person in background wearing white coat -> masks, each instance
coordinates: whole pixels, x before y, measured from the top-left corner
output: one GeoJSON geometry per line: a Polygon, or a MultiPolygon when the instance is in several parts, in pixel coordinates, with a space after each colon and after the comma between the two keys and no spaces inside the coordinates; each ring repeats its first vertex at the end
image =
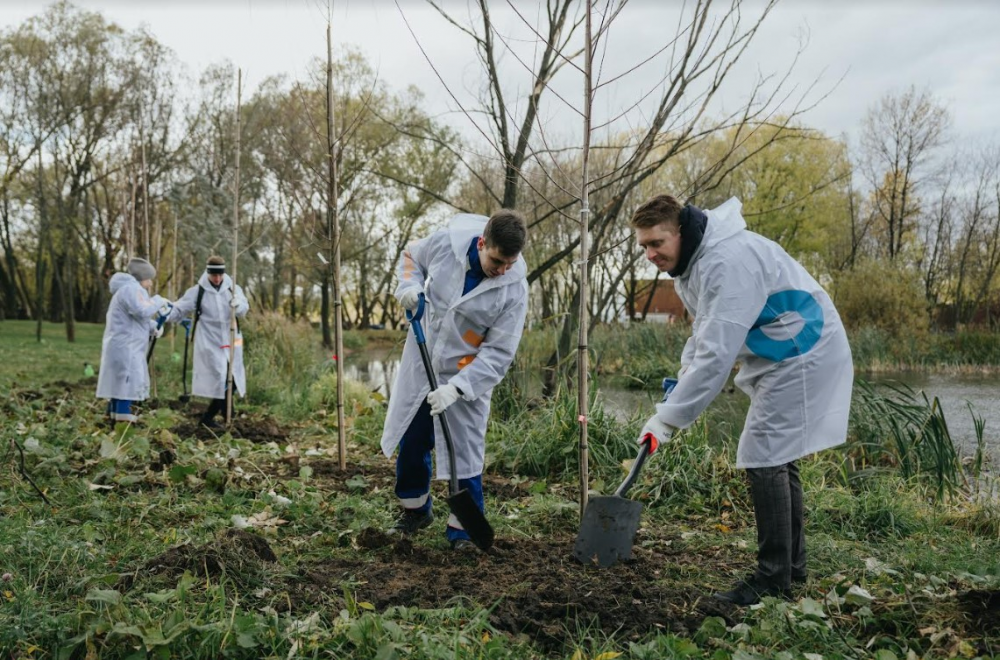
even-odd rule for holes
{"type": "MultiPolygon", "coordinates": [[[[410,311],[417,308],[419,295],[425,295],[427,306],[423,322],[430,359],[439,384],[432,393],[413,333],[408,333],[392,392],[381,442],[385,455],[390,458],[398,446],[395,492],[403,508],[392,532],[412,535],[433,522],[431,495],[431,450],[436,448],[437,479],[448,479],[448,456],[436,417],[446,410],[454,445],[459,488],[470,492],[480,509],[484,509],[482,482],[486,430],[492,392],[508,371],[522,335],[528,304],[527,268],[521,255],[526,239],[526,224],[521,214],[504,208],[489,217],[461,213],[451,218],[447,227],[407,246],[398,264],[399,282],[395,294],[401,305],[410,311]]],[[[456,516],[450,515],[445,533],[453,548],[462,551],[475,548],[456,516]]]]}
{"type": "MultiPolygon", "coordinates": [[[[231,336],[230,325],[230,310],[234,307],[236,318],[243,318],[249,310],[249,303],[242,290],[225,272],[225,260],[219,256],[213,256],[208,259],[205,271],[196,285],[188,289],[175,304],[168,320],[175,323],[193,316],[194,353],[192,394],[212,399],[200,420],[201,424],[213,429],[222,428],[215,420],[216,415],[225,410],[231,336]]],[[[246,384],[243,354],[243,337],[237,325],[232,376],[238,395],[245,396],[246,384]]]]}
{"type": "Polygon", "coordinates": [[[113,421],[135,422],[136,418],[131,409],[131,402],[145,400],[149,393],[150,382],[146,357],[151,337],[162,335],[162,323],[157,322],[154,317],[163,317],[170,312],[170,302],[159,295],[150,297],[149,292],[156,275],[156,269],[146,259],[132,258],[128,265],[128,272],[114,273],[109,282],[112,297],[107,311],[96,396],[109,400],[109,414],[113,421]]]}
{"type": "Polygon", "coordinates": [[[829,296],[811,275],[778,244],[748,230],[736,197],[707,212],[662,194],[648,201],[634,213],[631,222],[639,246],[644,249],[647,259],[674,279],[676,292],[693,319],[692,335],[683,349],[678,383],[667,401],[660,403],[639,436],[640,443],[650,433],[659,444],[668,441],[675,429],[688,428],[722,390],[736,362],[740,364],[736,385],[750,396],[751,404],[737,450],[737,467],[747,470],[757,526],[758,550],[756,571],[716,598],[743,606],[757,603],[762,596],[789,597],[792,583],[804,583],[807,578],[802,491],[796,459],[845,442],[853,383],[852,357],[844,326],[829,296]]]}

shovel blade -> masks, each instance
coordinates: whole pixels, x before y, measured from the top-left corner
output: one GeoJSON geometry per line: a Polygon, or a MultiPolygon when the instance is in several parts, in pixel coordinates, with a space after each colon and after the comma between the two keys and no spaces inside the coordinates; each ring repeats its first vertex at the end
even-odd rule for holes
{"type": "Polygon", "coordinates": [[[573,551],[573,556],[583,564],[595,563],[602,568],[610,567],[622,559],[631,559],[634,537],[638,528],[642,507],[640,503],[617,496],[592,497],[588,503],[573,551]]]}
{"type": "Polygon", "coordinates": [[[485,552],[492,546],[494,539],[494,532],[487,520],[484,513],[478,507],[471,493],[467,490],[462,490],[448,497],[449,509],[456,517],[475,545],[481,550],[485,552]]]}

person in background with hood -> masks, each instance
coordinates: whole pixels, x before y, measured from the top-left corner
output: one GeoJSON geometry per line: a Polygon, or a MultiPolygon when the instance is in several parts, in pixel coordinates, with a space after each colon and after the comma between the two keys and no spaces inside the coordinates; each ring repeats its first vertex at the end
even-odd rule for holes
{"type": "Polygon", "coordinates": [[[131,402],[145,400],[148,396],[150,383],[146,357],[151,337],[162,335],[162,323],[170,309],[170,302],[158,295],[151,297],[149,293],[156,275],[156,269],[146,259],[134,258],[128,262],[128,272],[117,272],[110,278],[109,285],[112,296],[106,316],[96,396],[109,400],[109,413],[113,421],[135,422],[136,416],[131,409],[131,402]]]}
{"type": "MultiPolygon", "coordinates": [[[[218,430],[222,426],[215,420],[216,415],[225,410],[231,336],[230,327],[230,308],[235,309],[236,318],[243,318],[249,310],[249,303],[242,290],[225,272],[225,260],[219,256],[211,256],[207,262],[206,269],[196,285],[190,288],[176,302],[167,321],[174,322],[191,323],[188,317],[193,317],[194,352],[192,394],[209,398],[211,402],[199,421],[207,427],[218,430]]],[[[237,327],[232,374],[237,394],[245,396],[246,386],[243,352],[243,338],[237,322],[237,327]]]]}
{"type": "MultiPolygon", "coordinates": [[[[408,333],[390,400],[380,446],[389,458],[397,448],[395,492],[403,508],[392,532],[410,535],[431,524],[433,519],[431,494],[431,450],[436,448],[437,479],[449,479],[448,456],[436,417],[447,409],[454,447],[459,489],[468,490],[482,511],[484,507],[482,480],[485,452],[485,437],[492,391],[508,371],[522,335],[528,304],[527,268],[521,255],[527,236],[525,220],[517,211],[502,209],[489,217],[461,213],[451,218],[447,227],[407,246],[398,263],[398,284],[395,295],[405,310],[416,310],[421,293],[426,297],[425,328],[428,353],[439,384],[432,392],[413,332],[408,333]]],[[[462,551],[475,548],[456,516],[450,515],[445,533],[453,548],[462,551]]]]}
{"type": "Polygon", "coordinates": [[[736,197],[707,212],[662,194],[648,201],[633,214],[631,224],[648,260],[674,279],[676,292],[693,319],[692,335],[683,349],[678,383],[667,401],[657,404],[655,413],[640,432],[639,443],[652,436],[652,447],[669,440],[674,430],[689,427],[723,389],[736,362],[740,364],[736,385],[750,396],[751,404],[737,450],[737,467],[747,470],[757,528],[758,548],[756,571],[716,598],[743,606],[756,603],[764,596],[789,597],[792,583],[804,583],[807,579],[802,490],[796,459],[845,443],[853,384],[852,356],[843,324],[828,294],[807,271],[778,244],[748,230],[736,197]]]}

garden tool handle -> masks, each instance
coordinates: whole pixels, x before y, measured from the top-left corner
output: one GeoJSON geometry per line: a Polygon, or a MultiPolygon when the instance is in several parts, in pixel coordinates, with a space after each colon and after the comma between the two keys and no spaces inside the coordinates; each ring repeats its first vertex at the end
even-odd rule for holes
{"type": "Polygon", "coordinates": [[[419,322],[423,315],[425,307],[425,294],[419,293],[417,301],[417,309],[412,311],[406,308],[405,312],[407,320],[412,323],[416,322],[414,329],[416,335],[418,330],[420,331],[416,338],[417,338],[418,343],[425,343],[425,338],[419,324],[419,322]]]}
{"type": "Polygon", "coordinates": [[[646,459],[650,453],[651,442],[653,438],[652,434],[648,434],[643,438],[639,452],[633,463],[629,473],[626,478],[614,493],[615,496],[624,497],[627,492],[633,484],[637,477],[646,459]]]}
{"type": "Polygon", "coordinates": [[[188,357],[191,334],[191,323],[182,323],[185,333],[184,354],[183,359],[182,378],[183,397],[188,395],[187,381],[188,361],[188,357]]]}
{"type": "MultiPolygon", "coordinates": [[[[156,343],[157,337],[154,335],[151,340],[149,346],[146,357],[146,361],[148,364],[151,359],[156,343]]],[[[157,320],[156,328],[158,332],[162,327],[167,317],[166,315],[160,315],[157,320]]]]}
{"type": "MultiPolygon", "coordinates": [[[[418,297],[418,305],[415,311],[406,310],[406,316],[411,325],[432,392],[436,390],[438,386],[426,344],[426,339],[420,321],[423,315],[425,306],[425,298],[422,292],[418,297]]],[[[457,468],[455,462],[455,453],[452,438],[446,417],[446,413],[442,412],[438,417],[445,439],[449,462],[449,491],[450,495],[458,494],[457,468]]]]}

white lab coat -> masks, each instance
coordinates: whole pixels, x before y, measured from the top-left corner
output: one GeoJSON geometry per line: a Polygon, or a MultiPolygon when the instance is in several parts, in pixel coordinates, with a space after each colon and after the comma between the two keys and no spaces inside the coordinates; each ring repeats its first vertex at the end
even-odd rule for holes
{"type": "Polygon", "coordinates": [[[160,296],[151,296],[130,273],[119,272],[114,274],[109,283],[112,297],[107,311],[97,389],[97,398],[137,401],[145,400],[149,393],[149,377],[146,355],[150,342],[151,334],[155,332],[157,325],[153,318],[168,301],[160,296]]]}
{"type": "MultiPolygon", "coordinates": [[[[177,322],[188,316],[193,316],[197,302],[199,286],[204,289],[200,316],[195,326],[192,394],[215,399],[225,398],[225,384],[230,351],[230,301],[234,299],[232,278],[226,273],[218,290],[210,284],[207,272],[200,277],[198,285],[189,288],[175,304],[168,321],[177,322]]],[[[242,397],[246,391],[246,380],[243,355],[243,334],[237,331],[233,375],[237,393],[242,397]]],[[[236,317],[243,318],[249,310],[249,304],[240,287],[235,285],[236,317]]]]}
{"type": "MultiPolygon", "coordinates": [[[[486,428],[493,388],[501,381],[511,364],[523,331],[528,302],[527,267],[521,256],[504,275],[485,279],[467,295],[462,295],[468,263],[467,254],[472,238],[482,235],[487,217],[461,213],[453,217],[447,227],[409,245],[402,255],[397,271],[399,283],[395,292],[397,297],[410,288],[423,288],[428,303],[421,321],[439,387],[450,382],[464,394],[445,411],[455,447],[457,478],[474,478],[483,472],[486,428]]],[[[430,390],[415,336],[409,331],[394,384],[380,446],[390,458],[430,390]]],[[[437,418],[434,419],[437,478],[448,479],[449,471],[446,443],[437,418]]]]}
{"type": "Polygon", "coordinates": [[[657,404],[657,417],[674,428],[689,427],[721,391],[736,361],[741,364],[735,383],[750,396],[751,404],[737,450],[737,468],[775,467],[845,442],[853,381],[852,356],[842,322],[828,295],[807,271],[774,242],[746,229],[739,200],[733,198],[709,212],[704,238],[684,274],[675,280],[675,289],[688,311],[694,316],[693,333],[682,352],[680,380],[666,403],[657,404]]]}

